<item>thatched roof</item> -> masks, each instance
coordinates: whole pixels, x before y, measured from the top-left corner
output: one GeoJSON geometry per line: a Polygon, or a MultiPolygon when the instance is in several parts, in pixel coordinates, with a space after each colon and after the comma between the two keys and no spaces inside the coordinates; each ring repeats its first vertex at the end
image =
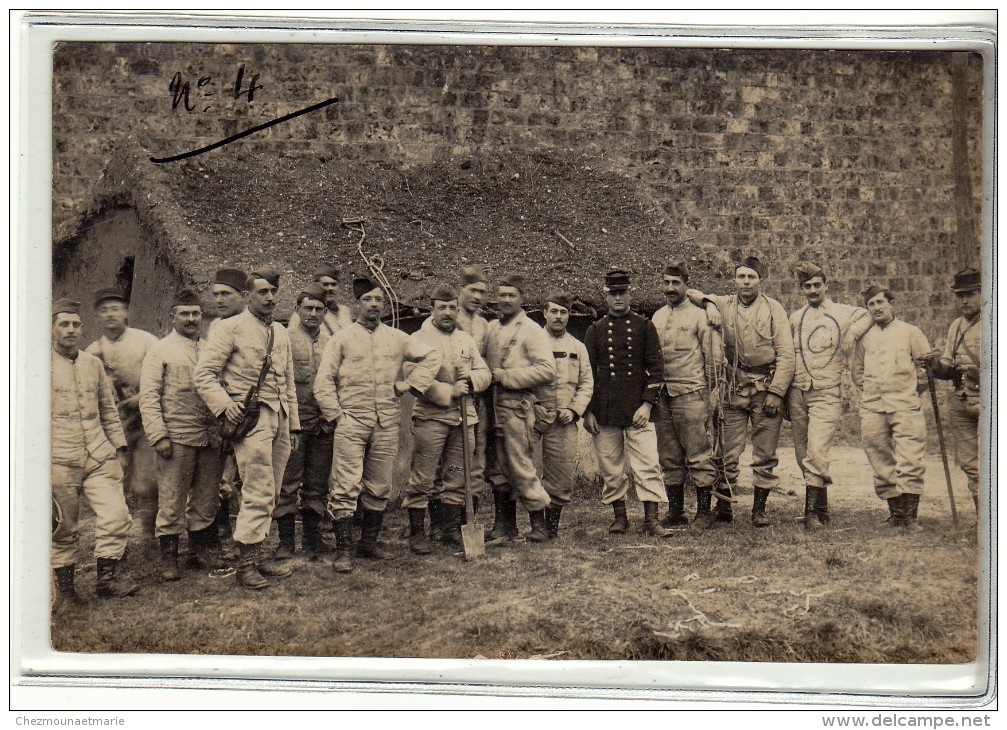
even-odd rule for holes
{"type": "Polygon", "coordinates": [[[630,269],[639,285],[634,303],[651,310],[664,303],[657,283],[666,260],[684,256],[694,268],[693,280],[699,287],[711,282],[726,262],[702,260],[699,248],[679,234],[678,227],[642,183],[603,168],[594,157],[537,154],[454,160],[404,169],[308,156],[280,156],[267,159],[236,144],[187,161],[159,165],[135,154],[115,157],[95,190],[93,204],[76,219],[55,222],[54,241],[57,248],[71,242],[87,219],[113,207],[132,206],[181,280],[207,281],[218,266],[232,265],[248,269],[260,263],[272,263],[285,273],[280,292],[290,298],[321,261],[339,265],[347,293],[350,272],[364,273],[367,269],[358,249],[363,234],[362,251],[384,260],[384,272],[404,304],[421,304],[436,281],[456,281],[458,269],[469,264],[481,264],[492,277],[518,270],[529,280],[528,305],[538,305],[550,289],[563,286],[585,302],[601,305],[600,281],[612,265],[630,269]]]}

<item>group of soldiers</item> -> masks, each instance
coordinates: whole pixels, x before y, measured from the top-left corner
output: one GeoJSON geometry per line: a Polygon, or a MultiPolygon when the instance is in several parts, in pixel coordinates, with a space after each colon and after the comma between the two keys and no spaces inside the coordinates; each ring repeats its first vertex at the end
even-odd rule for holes
{"type": "Polygon", "coordinates": [[[212,285],[215,313],[191,290],[178,291],[170,309],[172,331],[162,339],[128,326],[128,298],[115,289],[99,289],[92,304],[103,335],[82,352],[80,302],[60,298],[52,307],[52,554],[58,611],[82,603],[74,584],[80,495],[94,510],[98,597],[123,597],[137,592],[138,585],[119,570],[134,516],[159,546],[161,579],[179,580],[179,538],[188,533],[188,563],[203,570],[225,567],[221,532],[233,539],[237,585],[258,590],[293,571],[297,514],[301,519],[301,548],[311,559],[333,550],[335,572],[350,573],[354,557],[392,558],[379,539],[394,480],[403,395],[414,395],[412,471],[402,491],[412,553],[428,555],[436,542],[461,545],[467,481],[476,494],[492,491],[495,519],[487,539],[500,544],[519,537],[518,502],[529,515],[531,544],[555,540],[577,476],[578,421],[592,437],[602,481],[601,501],[613,508],[612,534],[629,531],[627,470],[643,508],[643,533],[664,538],[686,527],[685,489],[695,488],[697,508],[693,522],[713,528],[733,521],[742,452],[751,441],[753,481],[751,525],[765,528],[783,419],[791,420],[797,460],[805,481],[804,528],[817,531],[829,525],[829,453],[841,416],[841,379],[847,368],[858,390],[864,445],[892,526],[917,531],[927,429],[920,400],[930,375],[954,381],[950,415],[956,454],[978,509],[978,443],[980,359],[980,272],[970,268],[955,275],[953,286],[962,316],[952,323],[944,352],[932,351],[921,330],[894,317],[894,296],[877,284],[862,293],[862,307],[837,303],[829,297],[826,273],[812,262],[799,263],[795,274],[806,304],[791,314],[761,290],[769,272],[758,258],[747,257],[735,265],[735,293],[718,297],[690,288],[686,262],[670,262],[661,275],[667,303],[649,319],[632,310],[630,273],[613,269],[601,281],[608,312],[589,327],[583,343],[567,332],[573,297],[560,289],[545,296],[544,329],[523,310],[528,285],[520,274],[507,274],[496,283],[496,320],[482,316],[490,282],[479,267],[464,268],[457,284],[433,288],[430,316],[412,336],[385,324],[386,291],[371,278],[353,278],[354,311],[337,301],[338,269],[324,265],[296,296],[296,309],[287,327],[274,320],[281,275],[268,265],[247,273],[233,268],[217,270],[212,285]],[[220,484],[240,486],[234,531],[220,484]],[[261,549],[275,522],[280,541],[271,555],[261,549]]]}

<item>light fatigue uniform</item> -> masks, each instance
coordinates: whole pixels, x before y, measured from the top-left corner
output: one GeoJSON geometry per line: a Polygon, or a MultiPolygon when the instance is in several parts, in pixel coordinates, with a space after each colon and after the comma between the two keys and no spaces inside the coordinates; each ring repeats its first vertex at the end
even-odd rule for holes
{"type": "Polygon", "coordinates": [[[787,314],[779,302],[760,293],[750,306],[744,306],[736,295],[710,296],[705,297],[717,305],[722,315],[728,391],[723,410],[723,446],[726,477],[732,485],[737,485],[740,469],[739,464],[750,428],[752,451],[753,487],[772,490],[780,480],[773,471],[779,462],[776,453],[783,420],[782,409],[773,417],[766,416],[762,409],[768,392],[784,398],[795,372],[795,355],[793,337],[787,314]]]}
{"type": "Polygon", "coordinates": [[[707,382],[707,363],[714,364],[712,336],[705,311],[686,299],[676,306],[666,305],[655,312],[652,319],[660,341],[663,365],[663,384],[657,401],[655,422],[663,479],[666,487],[684,486],[689,479],[696,487],[712,487],[717,479],[713,458],[713,445],[710,431],[709,390],[707,382]]]}
{"type": "MultiPolygon", "coordinates": [[[[492,377],[471,336],[459,329],[447,334],[436,327],[431,317],[411,337],[411,349],[418,351],[428,348],[440,351],[441,363],[434,380],[426,391],[418,396],[413,412],[412,431],[414,442],[411,473],[402,504],[405,509],[426,508],[430,497],[439,496],[444,504],[465,505],[464,476],[464,455],[460,400],[451,395],[455,383],[462,378],[469,378],[475,395],[489,387],[492,377]],[[439,464],[442,468],[442,487],[438,496],[435,479],[439,464]]],[[[475,429],[478,422],[477,410],[471,397],[466,399],[466,415],[468,423],[468,441],[471,458],[475,449],[475,429]]],[[[410,375],[414,365],[407,361],[403,366],[403,374],[410,375]]]]}
{"type": "Polygon", "coordinates": [[[567,408],[573,411],[577,416],[571,423],[562,424],[557,421],[542,435],[542,483],[553,505],[562,506],[571,502],[577,471],[578,435],[578,422],[583,416],[591,400],[594,388],[594,379],[588,354],[584,344],[566,332],[558,338],[546,329],[550,340],[557,373],[556,381],[551,387],[554,392],[555,409],[567,408]]]}
{"type": "Polygon", "coordinates": [[[981,318],[977,316],[972,322],[959,317],[951,325],[941,360],[942,369],[947,370],[954,383],[953,397],[949,398],[950,424],[951,438],[955,445],[955,455],[957,464],[967,476],[969,490],[974,496],[978,495],[979,463],[978,459],[980,403],[980,381],[971,368],[980,369],[981,345],[981,318]]]}
{"type": "Polygon", "coordinates": [[[196,532],[207,528],[216,516],[220,480],[223,470],[223,456],[218,445],[211,442],[210,433],[216,427],[212,415],[194,389],[193,375],[198,359],[199,343],[173,331],[155,343],[147,353],[141,373],[139,406],[148,443],[152,447],[164,438],[170,439],[173,454],[168,459],[155,454],[158,485],[158,510],[154,536],[179,535],[184,531],[196,532]]]}
{"type": "Polygon", "coordinates": [[[606,315],[589,327],[584,341],[593,369],[595,387],[589,409],[597,419],[599,432],[592,437],[603,481],[602,504],[624,501],[628,491],[627,462],[634,479],[636,493],[640,501],[660,503],[667,501],[662,479],[653,409],[650,421],[642,429],[632,425],[634,412],[645,402],[656,403],[661,384],[662,366],[660,343],[653,323],[640,315],[632,312],[620,317],[606,315]]]}
{"type": "Polygon", "coordinates": [[[51,368],[51,485],[55,527],[52,534],[51,561],[55,570],[76,563],[78,548],[78,521],[81,493],[86,497],[95,515],[95,558],[121,559],[126,548],[131,519],[123,493],[122,470],[117,457],[117,449],[127,447],[110,383],[98,358],[79,351],[72,361],[53,349],[51,368]]]}
{"type": "MultiPolygon", "coordinates": [[[[145,438],[138,404],[120,410],[120,418],[128,447],[124,479],[124,488],[136,513],[141,527],[145,530],[153,530],[157,506],[158,487],[156,473],[155,453],[145,438]]],[[[139,329],[127,327],[122,335],[114,341],[103,335],[88,346],[86,352],[99,358],[113,382],[113,391],[119,401],[136,396],[139,391],[142,363],[149,349],[158,340],[153,334],[139,329]]]]}
{"type": "Polygon", "coordinates": [[[829,451],[842,415],[841,398],[841,378],[847,363],[847,353],[843,353],[842,344],[852,324],[870,315],[865,309],[837,303],[825,297],[819,306],[806,305],[791,315],[790,322],[794,335],[796,358],[796,370],[787,399],[797,462],[808,487],[828,487],[833,483],[829,471],[829,451]]]}
{"type": "Polygon", "coordinates": [[[400,406],[394,387],[407,357],[416,364],[405,381],[417,392],[425,392],[434,380],[441,362],[441,354],[432,348],[406,352],[411,338],[401,331],[380,323],[373,331],[356,322],[330,338],[323,353],[314,384],[314,395],[324,420],[335,423],[334,450],[327,507],[329,515],[334,520],[352,516],[359,498],[365,510],[384,511],[391,491],[399,440],[400,406]]]}
{"type": "Polygon", "coordinates": [[[299,494],[302,509],[312,511],[321,517],[325,517],[329,488],[328,482],[333,459],[333,429],[323,420],[314,396],[314,382],[325,347],[330,339],[324,328],[320,327],[313,336],[300,324],[292,321],[288,327],[292,353],[299,419],[302,431],[297,448],[291,452],[283,477],[281,489],[274,512],[274,519],[297,512],[299,494]]]}
{"type": "Polygon", "coordinates": [[[925,381],[915,361],[929,353],[930,347],[925,336],[917,327],[896,319],[883,328],[874,324],[859,341],[854,353],[851,371],[854,384],[863,391],[860,410],[864,448],[875,474],[874,480],[877,496],[885,500],[904,494],[923,494],[925,468],[926,426],[919,389],[925,381]]]}
{"type": "Polygon", "coordinates": [[[500,369],[499,382],[494,384],[494,419],[492,444],[488,444],[487,473],[495,491],[505,492],[520,500],[527,512],[538,512],[549,505],[550,499],[542,484],[534,464],[534,448],[541,435],[535,430],[536,406],[546,409],[555,407],[554,395],[549,387],[556,378],[555,362],[550,343],[544,329],[530,319],[524,311],[519,311],[506,324],[497,319],[489,324],[486,360],[491,372],[500,369]]]}
{"type": "MultiPolygon", "coordinates": [[[[340,304],[336,312],[326,308],[320,327],[320,331],[327,339],[340,330],[350,326],[354,321],[352,313],[348,306],[340,304]]],[[[300,320],[298,311],[293,311],[287,328],[293,331],[300,326],[300,320]]]]}
{"type": "MultiPolygon", "coordinates": [[[[287,331],[281,324],[269,321],[274,335],[271,365],[259,393],[260,415],[255,427],[247,436],[233,443],[234,454],[242,482],[241,502],[233,537],[236,543],[256,545],[264,541],[268,534],[285,467],[290,453],[290,432],[300,430],[291,348],[287,331]]],[[[268,333],[267,324],[246,310],[213,326],[207,341],[201,349],[194,379],[197,391],[215,416],[219,417],[233,401],[241,403],[249,389],[256,384],[264,362],[268,333]]]]}
{"type": "MultiPolygon", "coordinates": [[[[474,400],[478,422],[475,427],[475,443],[471,469],[471,482],[473,493],[478,495],[484,492],[487,485],[485,476],[487,447],[487,434],[491,426],[487,402],[491,395],[492,389],[488,389],[481,394],[474,396],[474,400]]],[[[456,324],[458,328],[471,336],[475,342],[479,354],[485,362],[489,322],[479,314],[471,314],[463,308],[459,308],[456,324]]]]}

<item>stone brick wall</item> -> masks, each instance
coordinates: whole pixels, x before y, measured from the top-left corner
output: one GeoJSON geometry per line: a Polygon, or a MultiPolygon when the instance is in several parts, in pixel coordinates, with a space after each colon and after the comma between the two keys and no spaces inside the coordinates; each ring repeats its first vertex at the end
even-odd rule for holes
{"type": "MultiPolygon", "coordinates": [[[[203,145],[334,95],[340,102],[209,154],[311,154],[414,164],[491,152],[520,155],[542,149],[587,151],[597,155],[599,165],[638,179],[654,190],[682,238],[694,240],[699,258],[712,259],[729,278],[733,256],[754,251],[770,261],[775,274],[766,288],[790,309],[800,302],[788,271],[800,257],[814,258],[831,273],[833,295],[847,302],[872,279],[886,280],[898,297],[898,315],[921,326],[933,341],[942,341],[953,312],[949,276],[964,263],[955,256],[956,213],[953,195],[951,54],[658,49],[285,45],[63,44],[54,55],[54,217],[57,225],[88,204],[92,186],[117,145],[140,145],[154,155],[171,155],[203,145]],[[234,85],[240,67],[245,71],[236,99],[234,85]],[[189,82],[188,111],[183,91],[189,82]]],[[[981,195],[981,67],[977,57],[968,63],[969,155],[977,214],[981,195]]]]}

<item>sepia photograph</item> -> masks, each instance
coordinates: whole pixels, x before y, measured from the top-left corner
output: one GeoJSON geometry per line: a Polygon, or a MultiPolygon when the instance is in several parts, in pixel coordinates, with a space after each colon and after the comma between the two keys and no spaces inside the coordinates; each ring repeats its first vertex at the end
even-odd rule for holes
{"type": "MultiPolygon", "coordinates": [[[[991,488],[992,369],[991,54],[979,44],[738,44],[641,31],[612,36],[576,27],[494,41],[478,33],[402,33],[320,42],[305,31],[270,43],[236,31],[213,40],[64,39],[51,44],[51,99],[51,239],[51,289],[50,401],[39,372],[27,397],[43,430],[29,457],[50,475],[51,534],[32,538],[49,559],[48,601],[22,610],[48,615],[48,647],[60,657],[141,655],[475,660],[488,666],[655,662],[716,673],[721,662],[757,678],[760,665],[883,665],[972,669],[974,697],[987,693],[995,490],[991,488]]],[[[941,687],[913,684],[905,694],[940,694],[941,687]]]]}

